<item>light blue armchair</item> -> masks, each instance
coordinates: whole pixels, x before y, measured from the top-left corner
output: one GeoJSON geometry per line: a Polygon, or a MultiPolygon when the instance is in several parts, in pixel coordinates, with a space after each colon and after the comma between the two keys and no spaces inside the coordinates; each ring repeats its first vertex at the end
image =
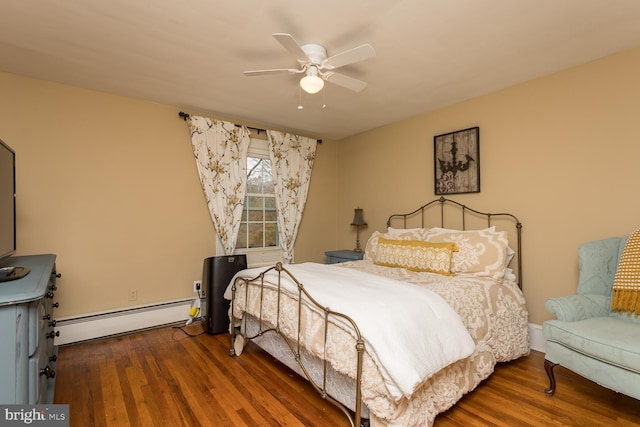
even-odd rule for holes
{"type": "Polygon", "coordinates": [[[543,322],[543,332],[546,342],[545,369],[549,377],[550,385],[544,392],[551,397],[555,393],[556,385],[553,369],[559,364],[603,386],[640,400],[640,319],[633,316],[611,312],[610,307],[613,283],[618,264],[628,237],[623,238],[611,238],[582,244],[578,249],[579,269],[579,283],[576,295],[549,299],[546,303],[546,308],[558,319],[543,322]]]}

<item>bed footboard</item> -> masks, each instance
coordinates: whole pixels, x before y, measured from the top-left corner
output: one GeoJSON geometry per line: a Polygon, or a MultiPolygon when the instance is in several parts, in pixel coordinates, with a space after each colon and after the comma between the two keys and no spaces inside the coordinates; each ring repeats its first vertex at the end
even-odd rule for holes
{"type": "Polygon", "coordinates": [[[250,279],[239,277],[235,279],[231,286],[232,294],[230,316],[231,316],[230,339],[230,356],[239,355],[250,340],[267,333],[276,333],[283,339],[307,380],[323,398],[340,408],[350,422],[352,427],[360,426],[362,421],[361,384],[365,344],[357,324],[349,316],[322,306],[310,295],[304,287],[280,262],[276,265],[263,271],[256,277],[250,279]],[[344,405],[332,397],[327,392],[327,377],[330,363],[323,357],[322,377],[321,384],[313,379],[303,361],[301,354],[303,347],[301,340],[301,335],[303,304],[322,314],[324,337],[324,352],[326,355],[327,336],[330,320],[339,319],[351,327],[356,342],[354,350],[356,358],[355,399],[355,409],[354,414],[344,405]],[[281,281],[283,273],[289,279],[294,282],[297,288],[297,336],[286,336],[281,327],[281,304],[283,296],[282,292],[281,281]],[[256,289],[259,295],[259,302],[260,312],[254,314],[258,320],[259,327],[257,333],[249,335],[242,319],[236,317],[234,308],[236,299],[236,294],[240,288],[244,284],[245,301],[248,301],[250,289],[256,289]],[[271,271],[277,271],[277,309],[274,323],[264,321],[262,310],[265,293],[265,275],[271,271]]]}

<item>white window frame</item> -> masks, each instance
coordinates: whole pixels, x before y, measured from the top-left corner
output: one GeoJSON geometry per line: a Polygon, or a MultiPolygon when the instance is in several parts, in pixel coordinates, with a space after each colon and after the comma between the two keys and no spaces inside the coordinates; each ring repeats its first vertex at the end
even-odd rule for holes
{"type": "MultiPolygon", "coordinates": [[[[235,249],[233,254],[246,254],[248,267],[270,266],[283,260],[282,250],[279,246],[274,248],[249,248],[235,249]]],[[[252,137],[248,149],[248,157],[255,157],[269,159],[268,141],[264,139],[252,137]]],[[[224,249],[219,238],[216,236],[216,253],[220,254],[224,254],[224,249]]]]}

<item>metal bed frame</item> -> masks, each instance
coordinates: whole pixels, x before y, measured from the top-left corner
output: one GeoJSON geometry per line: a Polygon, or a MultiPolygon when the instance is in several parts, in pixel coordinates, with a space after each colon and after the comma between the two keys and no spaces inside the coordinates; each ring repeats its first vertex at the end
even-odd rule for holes
{"type": "Polygon", "coordinates": [[[445,227],[445,206],[448,204],[458,207],[460,210],[462,225],[462,230],[466,230],[467,219],[469,215],[473,215],[481,217],[486,217],[487,227],[492,227],[492,219],[497,218],[510,218],[515,222],[515,226],[517,238],[517,273],[518,285],[522,290],[522,246],[521,242],[522,224],[515,215],[508,213],[491,213],[478,211],[458,202],[444,197],[433,200],[411,212],[404,214],[394,214],[389,217],[386,223],[387,227],[391,227],[393,220],[402,219],[403,228],[407,228],[407,221],[411,218],[420,216],[420,221],[421,227],[425,229],[425,211],[430,207],[437,204],[440,204],[440,227],[445,227]]]}
{"type": "Polygon", "coordinates": [[[232,283],[231,318],[231,325],[235,326],[237,319],[234,315],[234,305],[236,293],[238,289],[238,282],[243,282],[245,286],[245,301],[248,301],[250,286],[257,286],[260,290],[260,299],[259,330],[254,336],[247,336],[236,327],[232,327],[230,355],[235,356],[237,352],[235,346],[237,337],[241,335],[246,342],[269,332],[275,332],[283,338],[308,381],[321,396],[339,408],[348,418],[352,427],[360,426],[362,422],[361,381],[362,374],[363,356],[365,349],[365,344],[358,327],[354,320],[342,313],[324,307],[311,296],[304,287],[279,261],[275,266],[268,268],[253,279],[238,278],[232,283]],[[353,329],[356,339],[355,351],[357,356],[356,375],[356,389],[355,412],[353,416],[344,405],[330,396],[327,392],[327,378],[329,366],[325,356],[323,359],[322,384],[318,384],[312,377],[301,359],[301,344],[300,339],[303,294],[311,305],[323,313],[324,341],[324,347],[326,355],[326,341],[330,317],[339,317],[347,321],[353,329]],[[297,292],[298,312],[297,336],[294,340],[289,338],[280,330],[281,277],[285,273],[297,286],[297,292]],[[264,276],[273,269],[278,273],[277,286],[277,307],[276,322],[274,326],[264,325],[262,313],[264,290],[264,276]]]}
{"type": "MultiPolygon", "coordinates": [[[[362,376],[363,356],[365,349],[365,344],[358,327],[354,320],[344,313],[337,312],[321,305],[308,293],[303,284],[298,281],[280,262],[251,279],[236,278],[231,285],[232,294],[231,307],[230,349],[229,353],[231,357],[241,352],[236,346],[241,336],[240,345],[244,348],[249,341],[270,332],[274,332],[282,337],[308,381],[322,397],[338,407],[347,417],[352,427],[364,425],[368,425],[368,421],[362,418],[361,384],[362,376]],[[322,381],[321,385],[313,379],[303,362],[301,356],[302,345],[300,340],[301,314],[303,297],[313,307],[323,314],[324,322],[324,351],[326,355],[326,341],[328,328],[331,318],[341,318],[345,320],[351,325],[356,341],[355,347],[357,362],[355,384],[355,409],[353,413],[344,405],[332,397],[327,392],[327,375],[330,368],[325,357],[322,361],[322,381]],[[258,316],[259,330],[255,335],[247,336],[245,330],[235,325],[242,320],[234,316],[234,305],[239,283],[245,283],[245,299],[247,303],[250,286],[258,287],[260,298],[260,312],[258,316]],[[297,285],[298,318],[297,323],[297,337],[289,338],[280,329],[281,280],[283,273],[297,285]],[[277,272],[277,312],[275,325],[270,325],[263,321],[262,311],[264,294],[264,276],[273,269],[277,272]]],[[[403,228],[407,228],[407,221],[413,217],[420,216],[423,229],[425,225],[425,212],[430,206],[440,203],[440,224],[444,228],[445,220],[445,204],[451,204],[459,208],[462,214],[462,230],[466,229],[466,218],[469,214],[486,217],[488,226],[492,225],[492,218],[507,217],[514,221],[517,232],[518,285],[522,288],[521,235],[522,224],[514,215],[507,213],[488,213],[475,210],[455,201],[441,197],[405,214],[392,214],[387,221],[387,227],[391,226],[393,220],[402,219],[403,228]]]]}

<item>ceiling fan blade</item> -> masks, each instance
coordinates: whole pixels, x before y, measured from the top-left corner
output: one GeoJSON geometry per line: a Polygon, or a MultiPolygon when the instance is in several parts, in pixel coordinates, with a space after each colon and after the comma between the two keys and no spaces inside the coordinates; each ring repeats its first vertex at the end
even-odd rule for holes
{"type": "Polygon", "coordinates": [[[367,85],[367,83],[363,81],[353,78],[343,74],[330,71],[323,73],[323,78],[325,80],[353,91],[358,92],[362,91],[367,85]]]}
{"type": "Polygon", "coordinates": [[[323,61],[322,67],[330,70],[371,58],[376,56],[376,52],[370,44],[365,44],[332,56],[323,61]]]}
{"type": "Polygon", "coordinates": [[[244,71],[243,74],[250,77],[253,76],[269,75],[284,74],[293,74],[302,73],[304,70],[296,69],[269,69],[265,70],[260,70],[244,71]]]}
{"type": "Polygon", "coordinates": [[[311,60],[302,49],[295,39],[289,34],[283,33],[275,33],[271,35],[295,58],[295,59],[301,63],[305,63],[311,60]]]}

